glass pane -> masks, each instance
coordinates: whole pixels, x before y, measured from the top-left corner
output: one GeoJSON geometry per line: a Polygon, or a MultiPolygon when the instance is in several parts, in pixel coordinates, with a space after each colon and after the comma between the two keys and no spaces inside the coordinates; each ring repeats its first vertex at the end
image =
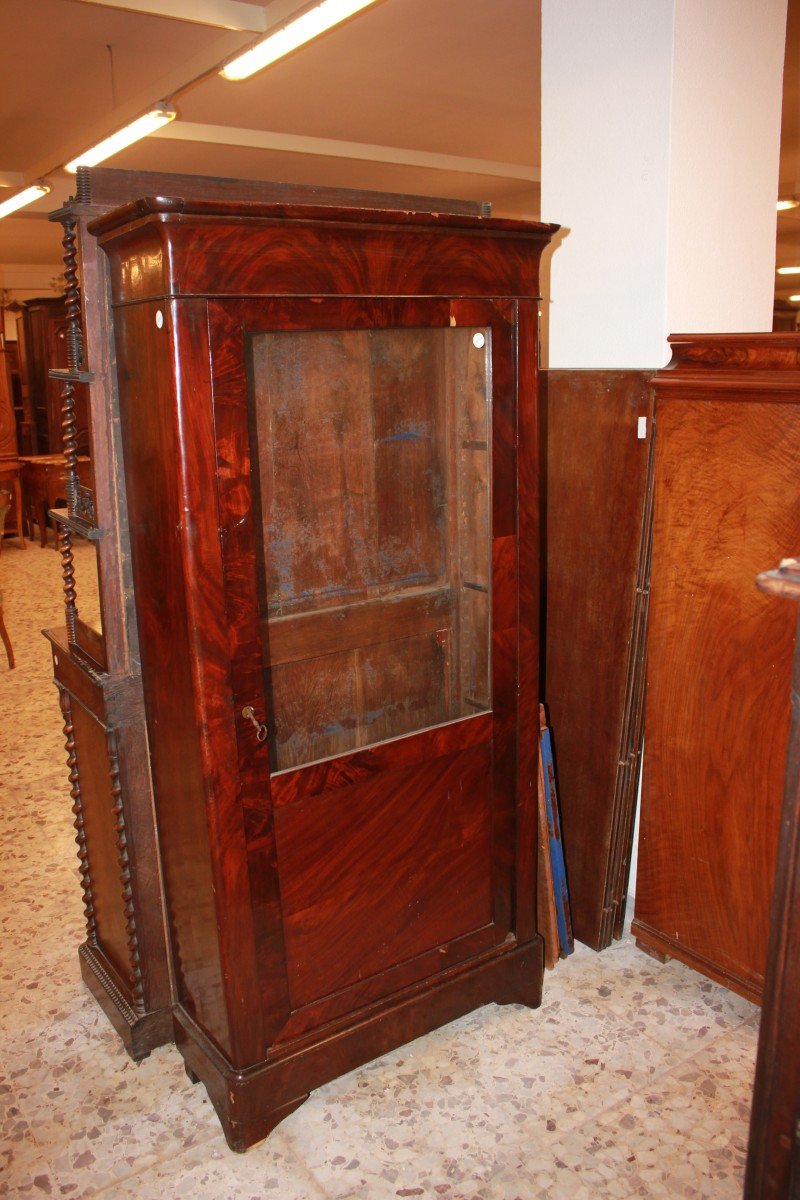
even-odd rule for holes
{"type": "Polygon", "coordinates": [[[249,346],[258,482],[261,498],[265,586],[261,613],[271,717],[272,770],[286,769],[489,709],[490,551],[490,463],[489,329],[446,328],[262,333],[251,335],[249,346]]]}
{"type": "Polygon", "coordinates": [[[102,630],[101,611],[100,606],[97,549],[96,544],[72,533],[73,566],[74,570],[77,608],[81,620],[101,634],[102,630]]]}

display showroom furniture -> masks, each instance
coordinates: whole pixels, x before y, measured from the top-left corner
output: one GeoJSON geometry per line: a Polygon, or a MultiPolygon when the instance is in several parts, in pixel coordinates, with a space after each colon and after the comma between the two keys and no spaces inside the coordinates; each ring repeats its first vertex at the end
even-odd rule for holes
{"type": "MultiPolygon", "coordinates": [[[[365,198],[299,204],[297,195],[236,198],[230,187],[189,181],[177,192],[142,188],[137,199],[88,222],[80,241],[93,237],[107,261],[113,312],[106,362],[116,361],[121,450],[115,477],[125,509],[136,636],[174,977],[174,1034],[191,1076],[203,1080],[233,1148],[243,1149],[264,1136],[317,1085],[486,1001],[540,1003],[543,953],[535,927],[539,556],[536,387],[539,257],[556,227],[399,205],[370,210],[365,198]]],[[[68,509],[63,523],[67,577],[70,535],[78,526],[68,509]]],[[[82,654],[67,634],[70,660],[82,654]]]]}
{"type": "Polygon", "coordinates": [[[789,695],[794,629],[791,607],[767,603],[752,584],[755,576],[779,559],[787,547],[800,545],[800,477],[797,471],[797,448],[800,443],[800,334],[731,334],[672,336],[673,361],[655,377],[656,405],[655,479],[641,826],[633,931],[641,946],[661,955],[674,956],[756,1001],[762,996],[790,710],[789,695]]]}

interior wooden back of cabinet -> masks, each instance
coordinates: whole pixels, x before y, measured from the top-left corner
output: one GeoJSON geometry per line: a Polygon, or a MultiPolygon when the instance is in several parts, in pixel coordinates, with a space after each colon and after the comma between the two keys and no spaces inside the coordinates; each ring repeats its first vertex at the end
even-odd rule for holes
{"type": "Polygon", "coordinates": [[[272,770],[286,769],[482,711],[489,707],[490,521],[488,362],[490,347],[488,330],[406,328],[301,332],[264,332],[250,336],[255,458],[262,513],[264,581],[261,610],[269,702],[272,770]]]}

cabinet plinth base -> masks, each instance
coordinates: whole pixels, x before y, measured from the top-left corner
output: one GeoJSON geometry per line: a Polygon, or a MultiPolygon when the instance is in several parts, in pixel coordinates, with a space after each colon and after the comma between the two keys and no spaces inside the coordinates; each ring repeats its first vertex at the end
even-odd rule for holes
{"type": "Polygon", "coordinates": [[[79,959],[82,979],[122,1040],[127,1052],[134,1061],[138,1062],[147,1057],[154,1048],[173,1041],[172,1009],[168,1007],[139,1014],[132,1007],[122,992],[105,964],[103,954],[84,942],[79,948],[79,959]]]}
{"type": "Polygon", "coordinates": [[[666,962],[674,958],[714,981],[719,983],[756,1004],[761,1005],[763,988],[763,976],[747,976],[738,973],[736,969],[721,966],[707,957],[664,935],[638,919],[634,919],[631,928],[637,948],[661,962],[666,962]]]}
{"type": "Polygon", "coordinates": [[[672,957],[671,955],[651,945],[637,937],[635,944],[638,949],[656,961],[665,964],[671,961],[672,957]]]}
{"type": "Polygon", "coordinates": [[[240,1071],[233,1067],[179,1005],[173,1013],[176,1043],[184,1059],[188,1077],[202,1081],[219,1117],[229,1148],[240,1153],[264,1138],[286,1117],[304,1102],[312,1090],[361,1065],[489,1002],[537,1007],[541,1001],[543,954],[541,938],[536,937],[529,943],[496,953],[439,977],[427,986],[407,990],[352,1015],[350,1022],[320,1030],[314,1040],[304,1039],[302,1045],[275,1048],[283,1056],[240,1071]]]}

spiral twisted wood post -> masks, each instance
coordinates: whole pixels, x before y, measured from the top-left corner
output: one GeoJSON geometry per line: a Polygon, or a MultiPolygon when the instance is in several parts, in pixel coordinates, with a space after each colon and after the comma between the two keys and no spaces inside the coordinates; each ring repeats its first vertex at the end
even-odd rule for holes
{"type": "Polygon", "coordinates": [[[146,1010],[144,999],[144,984],[141,966],[135,910],[131,882],[131,871],[121,784],[117,739],[115,731],[109,730],[107,734],[107,743],[118,860],[124,907],[127,941],[129,950],[131,970],[130,979],[132,996],[131,1005],[136,1015],[143,1015],[146,1010]]]}
{"type": "Polygon", "coordinates": [[[63,730],[65,738],[71,798],[73,802],[72,809],[78,849],[79,866],[86,928],[86,939],[89,946],[96,948],[98,944],[91,876],[88,861],[88,852],[83,809],[78,770],[70,697],[64,689],[59,688],[59,700],[64,723],[63,730]]]}
{"type": "MultiPolygon", "coordinates": [[[[66,208],[60,217],[64,231],[63,241],[66,286],[68,373],[78,373],[82,351],[82,335],[80,325],[80,296],[78,283],[76,237],[76,217],[66,208]]],[[[62,412],[62,450],[66,460],[65,491],[69,515],[76,512],[78,492],[76,411],[75,384],[74,379],[66,378],[61,396],[62,412]]],[[[59,527],[59,542],[62,561],[67,629],[69,641],[74,642],[76,634],[77,609],[71,532],[65,524],[59,527]]]]}

